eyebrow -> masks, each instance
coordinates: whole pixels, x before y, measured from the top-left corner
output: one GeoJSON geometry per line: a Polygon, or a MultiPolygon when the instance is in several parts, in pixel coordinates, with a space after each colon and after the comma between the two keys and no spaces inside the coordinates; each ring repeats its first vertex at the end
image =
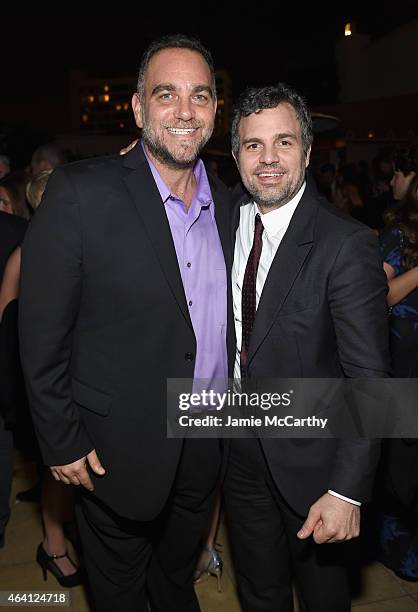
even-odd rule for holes
{"type": "Polygon", "coordinates": [[[243,139],[242,142],[243,145],[250,143],[254,143],[254,142],[262,144],[262,140],[258,138],[254,137],[250,138],[243,139]]]}
{"type": "MultiPolygon", "coordinates": [[[[275,134],[274,137],[276,139],[291,138],[296,140],[297,136],[293,133],[278,133],[280,134],[275,134]]],[[[255,137],[247,137],[249,138],[243,139],[242,144],[254,143],[258,143],[262,144],[263,140],[259,138],[255,137]]]]}
{"type": "Polygon", "coordinates": [[[207,85],[203,84],[202,84],[194,87],[192,91],[193,91],[193,93],[205,92],[209,94],[212,99],[213,97],[213,91],[211,87],[207,85]]]}
{"type": "MultiPolygon", "coordinates": [[[[163,83],[154,87],[152,91],[152,95],[156,95],[162,91],[174,91],[178,88],[174,84],[170,83],[163,83]]],[[[202,92],[207,92],[213,99],[213,92],[211,87],[205,84],[200,84],[193,87],[192,92],[194,94],[202,92]]]]}
{"type": "Polygon", "coordinates": [[[166,84],[160,84],[155,87],[154,88],[152,91],[152,95],[159,93],[161,91],[173,91],[176,89],[174,85],[169,83],[164,83],[166,84]]]}

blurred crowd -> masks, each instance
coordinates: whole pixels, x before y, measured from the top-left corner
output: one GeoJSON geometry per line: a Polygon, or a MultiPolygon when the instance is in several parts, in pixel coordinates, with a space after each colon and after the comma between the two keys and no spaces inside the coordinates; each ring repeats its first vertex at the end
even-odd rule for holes
{"type": "MultiPolygon", "coordinates": [[[[9,332],[17,319],[15,308],[18,292],[20,258],[18,246],[25,228],[39,205],[48,180],[55,167],[68,162],[68,155],[53,142],[35,149],[27,169],[13,169],[7,156],[0,154],[0,211],[24,220],[13,244],[3,243],[0,300],[2,371],[7,379],[7,391],[2,390],[0,454],[7,471],[2,469],[0,485],[0,546],[4,545],[4,533],[9,514],[9,498],[11,482],[11,454],[13,444],[17,445],[36,462],[39,478],[33,489],[17,493],[19,501],[41,501],[45,540],[38,550],[38,562],[45,569],[47,561],[44,551],[55,551],[54,572],[61,585],[72,586],[82,581],[81,572],[67,554],[66,538],[70,536],[77,545],[77,536],[73,516],[72,489],[52,480],[49,470],[44,469],[30,421],[23,390],[23,381],[16,373],[18,369],[17,335],[9,332]]],[[[388,294],[393,376],[418,378],[418,148],[411,145],[377,155],[371,164],[365,161],[337,166],[329,162],[321,166],[315,176],[318,190],[332,205],[379,233],[382,261],[388,280],[388,294]]],[[[376,494],[381,510],[374,518],[376,556],[397,574],[406,580],[418,580],[418,469],[406,470],[407,464],[416,466],[418,459],[418,445],[416,440],[393,440],[386,443],[376,494]]],[[[218,173],[217,160],[209,158],[205,160],[210,171],[218,173]]],[[[229,185],[235,194],[242,193],[241,186],[229,185]]],[[[6,225],[3,213],[0,219],[6,225]]]]}
{"type": "Polygon", "coordinates": [[[394,199],[392,184],[394,173],[393,163],[396,156],[396,149],[379,153],[370,164],[364,160],[354,163],[343,164],[337,168],[333,163],[327,163],[322,165],[316,175],[316,179],[319,191],[323,195],[338,208],[376,230],[381,230],[384,226],[384,212],[393,205],[394,199]]]}

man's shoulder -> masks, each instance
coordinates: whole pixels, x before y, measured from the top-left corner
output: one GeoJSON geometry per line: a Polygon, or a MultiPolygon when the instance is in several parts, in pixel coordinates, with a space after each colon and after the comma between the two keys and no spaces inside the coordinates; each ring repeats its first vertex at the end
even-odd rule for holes
{"type": "Polygon", "coordinates": [[[119,190],[121,186],[122,180],[132,170],[124,168],[123,156],[117,155],[111,155],[86,159],[73,162],[57,167],[53,173],[50,180],[50,187],[54,189],[63,192],[66,187],[72,192],[78,194],[80,201],[90,200],[91,198],[103,200],[106,194],[114,190],[119,190]]]}
{"type": "Polygon", "coordinates": [[[337,208],[324,197],[319,195],[317,199],[318,205],[318,211],[317,224],[318,228],[328,233],[332,231],[339,238],[360,232],[366,231],[372,233],[369,227],[337,208]]]}
{"type": "Polygon", "coordinates": [[[121,155],[107,155],[105,156],[96,157],[75,161],[61,166],[57,168],[57,171],[66,174],[69,178],[78,179],[86,177],[93,179],[96,177],[109,175],[109,173],[120,172],[121,164],[121,155]]]}

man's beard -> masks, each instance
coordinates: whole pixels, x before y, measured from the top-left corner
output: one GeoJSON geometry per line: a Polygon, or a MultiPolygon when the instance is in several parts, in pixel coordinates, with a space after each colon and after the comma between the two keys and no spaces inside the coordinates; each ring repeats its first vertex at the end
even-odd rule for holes
{"type": "MultiPolygon", "coordinates": [[[[170,151],[166,145],[155,131],[150,128],[148,122],[143,120],[142,137],[143,141],[152,155],[163,164],[173,169],[180,170],[189,168],[193,165],[211,136],[211,129],[206,135],[202,135],[201,139],[193,145],[193,148],[188,150],[184,149],[184,154],[176,155],[176,152],[170,151]]],[[[169,127],[181,129],[196,128],[203,127],[202,124],[192,123],[189,122],[185,125],[170,125],[169,127]]],[[[167,125],[162,128],[166,129],[167,125]]],[[[181,144],[178,146],[181,148],[181,144]]]]}
{"type": "Polygon", "coordinates": [[[300,168],[300,173],[293,184],[286,180],[287,175],[287,168],[270,166],[267,169],[264,167],[256,169],[254,173],[261,172],[284,172],[284,182],[275,189],[266,187],[261,189],[254,183],[243,180],[245,186],[254,201],[259,205],[265,208],[269,208],[273,209],[278,208],[288,203],[297,193],[304,182],[306,169],[305,165],[305,161],[303,158],[300,168]]]}

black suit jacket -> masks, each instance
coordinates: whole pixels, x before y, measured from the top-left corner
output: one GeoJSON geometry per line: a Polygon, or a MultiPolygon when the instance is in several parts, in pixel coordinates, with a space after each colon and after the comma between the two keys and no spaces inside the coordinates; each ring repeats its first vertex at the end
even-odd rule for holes
{"type": "MultiPolygon", "coordinates": [[[[93,476],[96,496],[121,515],[129,518],[147,520],[157,515],[167,498],[176,470],[183,441],[166,437],[167,378],[193,378],[196,345],[168,220],[160,195],[141,147],[137,145],[128,155],[82,161],[57,169],[51,177],[41,205],[33,220],[23,245],[20,315],[21,354],[34,422],[46,465],[69,464],[95,448],[107,472],[103,478],[93,476]]],[[[211,183],[216,219],[229,273],[230,265],[230,224],[229,193],[219,180],[211,183]]]]}
{"type": "MultiPolygon", "coordinates": [[[[271,265],[260,299],[250,343],[248,367],[250,377],[255,379],[296,378],[380,377],[389,375],[389,362],[386,295],[387,285],[379,254],[377,239],[370,229],[340,212],[319,195],[312,180],[308,179],[306,188],[271,265]]],[[[262,445],[276,484],[290,505],[303,516],[317,498],[330,489],[355,500],[364,501],[369,498],[379,450],[378,442],[364,439],[348,440],[324,439],[262,439],[262,445]]],[[[234,207],[232,228],[234,235],[239,222],[240,205],[249,201],[247,197],[234,207]]]]}

